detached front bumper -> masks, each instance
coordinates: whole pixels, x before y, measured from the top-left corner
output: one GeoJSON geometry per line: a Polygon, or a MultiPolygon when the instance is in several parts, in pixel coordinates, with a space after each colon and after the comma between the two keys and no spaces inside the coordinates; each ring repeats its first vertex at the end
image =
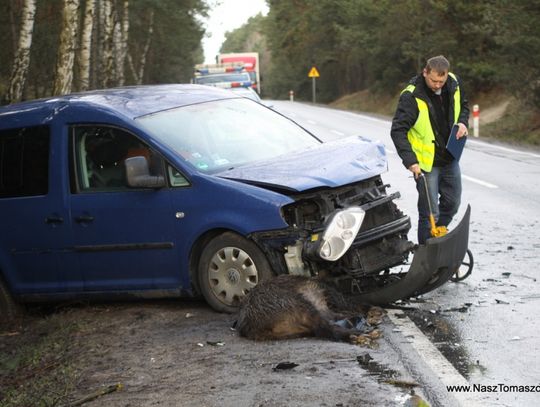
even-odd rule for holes
{"type": "Polygon", "coordinates": [[[389,274],[385,282],[381,281],[379,286],[364,292],[352,292],[355,297],[367,303],[381,305],[423,294],[433,290],[447,282],[463,262],[468,246],[470,215],[471,209],[469,204],[465,214],[457,227],[446,235],[442,237],[428,239],[425,245],[420,245],[415,251],[412,263],[407,272],[395,275],[389,274]]]}

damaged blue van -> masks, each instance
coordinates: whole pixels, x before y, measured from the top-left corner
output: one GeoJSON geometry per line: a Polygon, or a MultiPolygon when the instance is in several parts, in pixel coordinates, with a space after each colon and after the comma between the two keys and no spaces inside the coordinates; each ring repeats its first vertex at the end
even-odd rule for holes
{"type": "Polygon", "coordinates": [[[374,303],[385,303],[435,288],[445,282],[462,261],[467,246],[468,216],[450,234],[418,247],[407,239],[411,220],[393,203],[400,193],[389,193],[380,175],[388,169],[383,146],[356,136],[326,144],[289,119],[260,104],[220,89],[194,85],[157,85],[100,90],[0,107],[0,305],[3,316],[10,316],[18,303],[87,298],[140,298],[202,295],[214,309],[224,312],[235,312],[242,298],[261,280],[283,273],[325,277],[342,289],[374,303]],[[406,263],[412,251],[414,256],[410,269],[393,273],[392,268],[406,263]]]}

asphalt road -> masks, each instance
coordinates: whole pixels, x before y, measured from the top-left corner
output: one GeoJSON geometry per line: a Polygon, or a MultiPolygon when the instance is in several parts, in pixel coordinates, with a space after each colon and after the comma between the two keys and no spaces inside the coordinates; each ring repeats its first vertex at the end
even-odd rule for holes
{"type": "MultiPolygon", "coordinates": [[[[540,405],[540,322],[537,314],[540,303],[539,261],[540,241],[540,151],[492,144],[479,138],[470,136],[461,160],[463,183],[462,205],[456,219],[460,219],[468,203],[472,206],[472,213],[469,246],[474,255],[475,264],[472,275],[461,283],[450,283],[411,304],[416,310],[408,314],[425,335],[409,333],[413,345],[426,339],[440,351],[444,358],[440,360],[420,346],[425,360],[436,360],[442,363],[450,361],[461,378],[471,385],[476,385],[476,391],[458,393],[457,400],[460,405],[472,405],[479,400],[486,406],[540,405]],[[521,386],[535,386],[536,394],[521,386]]],[[[413,224],[409,238],[416,241],[416,192],[412,178],[402,165],[390,137],[390,119],[327,108],[323,106],[284,101],[270,101],[274,109],[293,119],[324,141],[357,135],[380,141],[386,146],[389,168],[382,178],[403,196],[398,202],[401,209],[411,217],[413,224]]],[[[437,380],[444,384],[457,378],[437,380]]],[[[438,370],[437,366],[428,366],[432,370],[438,370]]],[[[457,393],[450,395],[453,401],[457,393]]]]}

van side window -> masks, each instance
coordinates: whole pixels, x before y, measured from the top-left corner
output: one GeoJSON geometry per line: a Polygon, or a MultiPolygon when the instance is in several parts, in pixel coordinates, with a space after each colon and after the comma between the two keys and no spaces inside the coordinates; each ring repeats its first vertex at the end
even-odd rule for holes
{"type": "Polygon", "coordinates": [[[159,155],[133,135],[127,132],[117,128],[102,126],[75,126],[73,130],[73,146],[77,185],[79,191],[101,191],[130,189],[127,182],[125,165],[124,161],[128,158],[139,156],[143,157],[147,160],[151,175],[163,175],[163,162],[159,155]]]}
{"type": "Polygon", "coordinates": [[[36,126],[17,129],[4,130],[0,131],[0,198],[46,195],[48,191],[49,165],[50,135],[49,126],[36,126]]]}

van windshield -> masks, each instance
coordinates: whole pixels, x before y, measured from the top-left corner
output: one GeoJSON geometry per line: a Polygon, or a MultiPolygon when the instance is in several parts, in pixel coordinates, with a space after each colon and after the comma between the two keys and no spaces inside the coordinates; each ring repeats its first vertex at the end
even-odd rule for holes
{"type": "Polygon", "coordinates": [[[319,140],[295,123],[274,111],[248,99],[242,98],[213,101],[192,105],[140,117],[136,120],[152,135],[171,148],[199,170],[206,173],[212,173],[254,162],[271,159],[284,154],[309,148],[321,144],[319,140]]]}

